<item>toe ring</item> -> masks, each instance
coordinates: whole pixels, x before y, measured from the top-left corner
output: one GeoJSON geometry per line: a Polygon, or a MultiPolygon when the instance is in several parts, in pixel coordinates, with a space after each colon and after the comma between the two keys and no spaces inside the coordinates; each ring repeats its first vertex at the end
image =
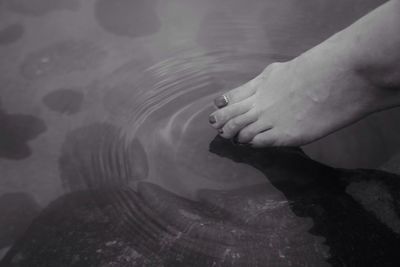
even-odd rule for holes
{"type": "Polygon", "coordinates": [[[228,105],[229,103],[228,97],[225,95],[223,95],[219,97],[215,100],[215,104],[218,108],[222,108],[228,105]]]}

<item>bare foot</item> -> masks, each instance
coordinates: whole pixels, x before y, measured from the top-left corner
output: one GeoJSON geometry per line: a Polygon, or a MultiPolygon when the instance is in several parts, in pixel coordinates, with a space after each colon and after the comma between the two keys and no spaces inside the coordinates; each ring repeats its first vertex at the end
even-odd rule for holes
{"type": "Polygon", "coordinates": [[[210,124],[220,131],[220,135],[225,138],[232,138],[239,143],[248,143],[255,147],[272,146],[299,146],[315,141],[362,118],[371,113],[384,109],[395,106],[399,103],[399,91],[378,88],[346,66],[346,60],[335,55],[322,46],[314,51],[308,52],[289,62],[271,64],[256,78],[216,99],[215,104],[219,109],[209,116],[210,124]]]}

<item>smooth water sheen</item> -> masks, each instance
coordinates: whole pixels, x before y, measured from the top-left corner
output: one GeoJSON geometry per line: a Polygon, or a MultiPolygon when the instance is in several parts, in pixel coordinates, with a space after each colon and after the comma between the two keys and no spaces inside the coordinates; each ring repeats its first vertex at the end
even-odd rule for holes
{"type": "Polygon", "coordinates": [[[334,168],[380,168],[399,173],[398,147],[400,143],[399,110],[395,109],[372,116],[303,148],[257,149],[236,146],[228,140],[222,140],[208,124],[208,116],[214,109],[212,99],[256,77],[269,63],[290,60],[351,23],[384,1],[377,0],[307,0],[221,0],[217,1],[175,0],[5,0],[0,2],[0,215],[0,245],[0,266],[337,266],[365,266],[369,263],[388,267],[397,256],[395,249],[399,246],[398,176],[378,171],[347,170],[334,168]]]}

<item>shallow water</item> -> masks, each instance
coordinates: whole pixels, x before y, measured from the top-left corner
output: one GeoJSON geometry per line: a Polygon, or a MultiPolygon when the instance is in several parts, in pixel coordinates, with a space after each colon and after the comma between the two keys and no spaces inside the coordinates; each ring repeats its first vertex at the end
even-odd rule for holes
{"type": "Polygon", "coordinates": [[[184,0],[150,1],[139,0],[9,1],[0,1],[0,122],[0,213],[7,214],[7,220],[0,220],[0,255],[7,254],[0,265],[9,266],[260,266],[364,266],[371,263],[387,267],[395,261],[400,229],[398,210],[397,176],[385,172],[353,170],[357,168],[381,169],[399,171],[399,110],[395,109],[371,116],[350,127],[302,148],[252,150],[236,146],[219,138],[207,122],[213,98],[250,80],[272,62],[289,60],[343,28],[382,2],[374,0],[246,1],[233,0],[207,1],[184,0]],[[6,205],[10,200],[16,205],[6,205]]]}

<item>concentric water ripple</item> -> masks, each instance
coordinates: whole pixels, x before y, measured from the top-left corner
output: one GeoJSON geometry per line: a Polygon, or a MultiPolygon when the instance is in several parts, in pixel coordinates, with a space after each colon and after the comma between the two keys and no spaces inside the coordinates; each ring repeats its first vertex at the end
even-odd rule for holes
{"type": "MultiPolygon", "coordinates": [[[[205,53],[188,51],[167,59],[145,69],[140,74],[127,77],[120,73],[114,75],[123,78],[118,86],[110,87],[105,95],[104,103],[111,115],[121,126],[123,135],[129,140],[136,138],[142,143],[146,151],[149,164],[149,180],[161,185],[179,194],[193,197],[196,190],[203,188],[235,188],[239,186],[254,184],[265,180],[255,169],[245,166],[241,166],[230,161],[217,156],[208,151],[209,144],[217,134],[207,123],[209,113],[213,110],[212,101],[218,94],[241,85],[257,75],[270,62],[288,60],[287,56],[271,54],[250,54],[238,51],[205,53]],[[113,101],[113,93],[123,96],[121,101],[113,101]]],[[[112,76],[106,79],[116,79],[112,76]]],[[[132,71],[127,68],[124,72],[132,71]]]]}
{"type": "Polygon", "coordinates": [[[266,178],[266,173],[246,164],[240,164],[221,155],[236,147],[227,140],[220,150],[214,143],[216,134],[207,124],[207,118],[212,108],[212,99],[224,91],[240,85],[253,77],[265,67],[265,62],[289,59],[281,55],[226,53],[217,52],[206,54],[188,54],[168,59],[145,69],[141,76],[133,76],[121,81],[121,86],[109,88],[124,93],[124,101],[115,106],[104,98],[105,104],[118,127],[111,124],[97,124],[74,131],[69,134],[63,147],[63,154],[59,161],[64,182],[71,190],[94,189],[105,193],[92,195],[100,203],[112,203],[106,214],[112,221],[119,221],[120,231],[131,240],[131,245],[141,257],[172,266],[258,266],[267,261],[276,266],[296,264],[305,265],[307,261],[322,267],[329,256],[329,250],[323,245],[325,239],[308,234],[312,224],[311,220],[297,217],[290,209],[289,202],[266,178]],[[145,179],[147,183],[135,183],[145,179]]]}

